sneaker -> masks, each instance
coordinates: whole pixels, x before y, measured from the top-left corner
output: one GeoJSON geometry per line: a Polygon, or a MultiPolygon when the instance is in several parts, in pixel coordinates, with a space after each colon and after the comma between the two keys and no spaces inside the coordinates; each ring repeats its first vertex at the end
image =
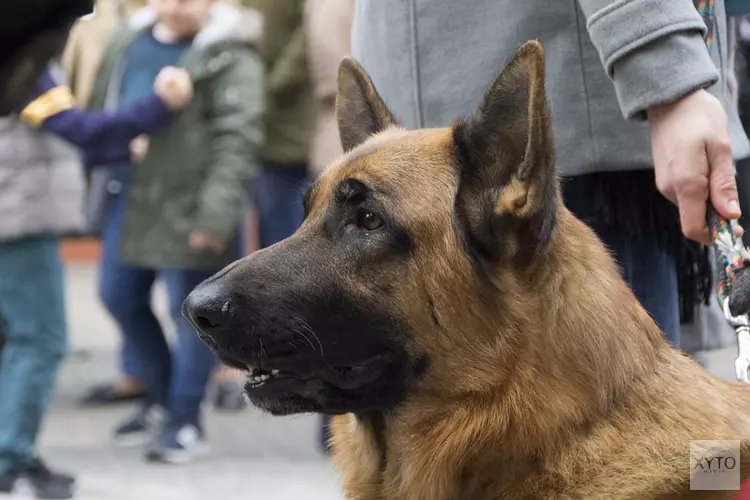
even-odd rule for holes
{"type": "Polygon", "coordinates": [[[25,498],[50,499],[50,500],[69,499],[74,496],[75,480],[71,475],[53,472],[48,468],[37,458],[30,468],[22,472],[6,475],[0,475],[0,493],[16,495],[25,498]]]}
{"type": "Polygon", "coordinates": [[[146,458],[150,461],[177,464],[184,464],[208,453],[209,449],[203,430],[199,425],[182,420],[174,420],[164,428],[147,453],[146,458]]]}
{"type": "Polygon", "coordinates": [[[141,446],[146,444],[152,439],[154,434],[163,424],[166,419],[166,413],[163,407],[156,405],[146,405],[141,408],[134,414],[129,417],[124,421],[115,429],[113,438],[115,443],[120,446],[127,447],[141,446]]]}
{"type": "Polygon", "coordinates": [[[39,457],[35,457],[32,462],[32,464],[29,471],[36,475],[41,476],[47,475],[58,479],[62,482],[66,482],[72,484],[76,482],[75,478],[69,474],[63,473],[58,471],[56,472],[52,471],[47,467],[45,462],[39,457]]]}

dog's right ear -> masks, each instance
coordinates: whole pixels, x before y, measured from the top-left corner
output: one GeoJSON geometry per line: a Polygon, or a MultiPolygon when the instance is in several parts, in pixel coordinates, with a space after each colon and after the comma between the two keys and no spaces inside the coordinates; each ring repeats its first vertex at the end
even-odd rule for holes
{"type": "Polygon", "coordinates": [[[369,76],[361,66],[352,58],[346,57],[340,62],[338,77],[338,94],[336,100],[336,109],[339,131],[344,151],[349,151],[366,140],[371,136],[384,130],[391,125],[396,125],[396,121],[391,113],[377,92],[369,76]]]}
{"type": "Polygon", "coordinates": [[[453,130],[454,154],[459,176],[459,185],[455,200],[456,216],[471,252],[486,261],[498,261],[509,257],[527,260],[540,252],[550,241],[555,223],[557,195],[557,181],[555,173],[554,150],[550,120],[544,87],[544,57],[541,45],[537,42],[529,42],[522,46],[489,88],[480,107],[472,118],[457,123],[453,130]]]}

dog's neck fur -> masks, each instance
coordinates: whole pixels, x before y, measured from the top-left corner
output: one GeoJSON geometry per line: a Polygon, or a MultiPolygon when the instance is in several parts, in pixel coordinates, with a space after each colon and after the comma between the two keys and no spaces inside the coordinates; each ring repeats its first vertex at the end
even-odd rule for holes
{"type": "Polygon", "coordinates": [[[608,252],[587,227],[560,205],[558,227],[544,263],[532,271],[546,274],[526,280],[508,280],[506,271],[493,280],[496,288],[505,292],[499,303],[475,296],[475,303],[484,303],[484,310],[444,312],[451,309],[438,302],[444,328],[454,328],[467,339],[462,353],[455,352],[431,365],[429,377],[409,401],[391,413],[358,417],[364,448],[373,453],[372,473],[395,491],[415,481],[422,485],[416,489],[413,484],[407,489],[424,493],[428,499],[431,492],[450,491],[449,478],[434,476],[431,471],[444,469],[437,464],[466,454],[455,450],[476,447],[477,456],[482,457],[482,446],[500,446],[508,460],[530,460],[588,433],[593,422],[601,422],[625,398],[632,402],[631,393],[654,383],[661,352],[667,348],[660,331],[621,278],[608,252]],[[411,435],[429,436],[429,442],[446,444],[436,449],[421,449],[409,445],[411,435]],[[513,289],[522,283],[538,283],[534,289],[513,289]],[[528,342],[529,336],[541,336],[545,341],[528,342]],[[490,366],[496,373],[476,372],[490,366]]]}

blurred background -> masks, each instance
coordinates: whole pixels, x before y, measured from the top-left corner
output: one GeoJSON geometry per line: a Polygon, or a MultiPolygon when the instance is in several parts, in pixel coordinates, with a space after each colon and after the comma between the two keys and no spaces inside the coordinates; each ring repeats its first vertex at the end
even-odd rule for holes
{"type": "MultiPolygon", "coordinates": [[[[113,427],[144,407],[147,388],[131,365],[123,341],[122,326],[113,311],[112,301],[102,300],[101,276],[108,244],[96,230],[65,231],[59,247],[64,271],[64,300],[70,347],[60,372],[52,403],[39,439],[39,451],[52,465],[76,473],[80,500],[185,500],[219,498],[224,500],[267,499],[341,499],[339,480],[325,449],[326,421],[318,415],[273,418],[247,406],[242,398],[243,374],[219,366],[212,372],[201,408],[201,425],[211,453],[176,465],[143,460],[143,449],[113,446],[113,427]]],[[[350,51],[349,40],[355,0],[221,0],[221,4],[261,13],[264,20],[262,51],[265,67],[265,138],[253,155],[257,160],[239,225],[236,258],[291,235],[301,221],[300,193],[341,151],[333,112],[338,62],[350,51]]],[[[77,21],[60,62],[79,108],[96,111],[96,87],[113,34],[143,12],[148,0],[97,0],[95,12],[77,21]]],[[[735,353],[733,333],[724,323],[719,311],[701,313],[694,328],[685,327],[682,347],[716,375],[732,380],[735,353]]],[[[165,282],[157,275],[156,285],[145,293],[171,345],[177,343],[179,331],[165,282]]],[[[739,104],[744,119],[748,102],[747,57],[750,37],[750,24],[743,18],[731,26],[737,37],[739,104]]],[[[89,191],[99,183],[110,203],[126,188],[123,179],[98,177],[87,169],[86,184],[89,191]]],[[[148,143],[130,144],[134,157],[148,155],[148,143]]],[[[111,220],[113,231],[127,240],[127,235],[111,220]]],[[[217,244],[225,250],[226,240],[217,244]]]]}

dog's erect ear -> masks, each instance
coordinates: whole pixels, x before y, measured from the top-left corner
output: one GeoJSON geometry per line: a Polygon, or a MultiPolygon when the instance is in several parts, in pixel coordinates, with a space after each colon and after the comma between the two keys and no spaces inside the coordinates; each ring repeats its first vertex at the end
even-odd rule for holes
{"type": "Polygon", "coordinates": [[[554,227],[557,196],[557,183],[554,164],[554,147],[544,86],[544,58],[542,46],[537,42],[529,42],[522,46],[486,92],[484,100],[473,118],[456,123],[453,132],[454,148],[459,176],[459,186],[455,202],[456,215],[472,251],[487,260],[498,260],[509,256],[527,258],[537,254],[549,242],[554,227]]]}
{"type": "Polygon", "coordinates": [[[344,151],[349,151],[363,142],[372,135],[384,130],[389,126],[397,123],[376,90],[369,76],[365,71],[354,59],[347,57],[340,62],[338,77],[338,94],[336,100],[336,111],[341,140],[344,151]]]}

